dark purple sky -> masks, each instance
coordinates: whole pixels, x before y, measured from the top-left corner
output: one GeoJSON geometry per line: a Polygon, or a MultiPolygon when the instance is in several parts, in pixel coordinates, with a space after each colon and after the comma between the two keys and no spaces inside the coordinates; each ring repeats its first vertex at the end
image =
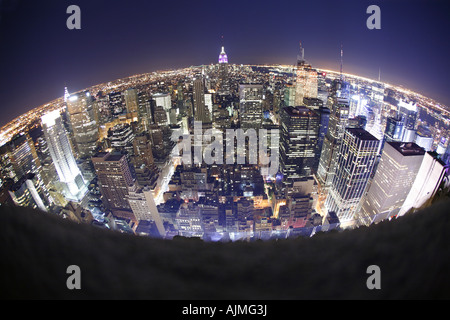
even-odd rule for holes
{"type": "Polygon", "coordinates": [[[26,111],[62,96],[65,84],[73,92],[96,84],[135,74],[217,62],[222,34],[230,63],[247,64],[273,63],[295,64],[299,42],[303,43],[306,59],[316,67],[338,70],[340,44],[344,46],[344,71],[376,79],[380,67],[382,80],[418,91],[450,106],[450,45],[448,39],[450,31],[450,7],[447,0],[340,0],[238,0],[177,1],[109,0],[48,0],[42,1],[0,0],[0,106],[2,113],[1,126],[26,111]],[[374,3],[381,8],[381,30],[366,29],[366,8],[374,3]],[[74,3],[81,8],[81,30],[68,30],[66,8],[74,3]]]}

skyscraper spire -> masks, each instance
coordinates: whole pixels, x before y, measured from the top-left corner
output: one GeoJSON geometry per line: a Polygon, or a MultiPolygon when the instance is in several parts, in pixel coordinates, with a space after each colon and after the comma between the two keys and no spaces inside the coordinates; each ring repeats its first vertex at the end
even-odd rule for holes
{"type": "Polygon", "coordinates": [[[343,46],[341,43],[340,58],[340,80],[343,81],[343,46]]]}
{"type": "Polygon", "coordinates": [[[67,86],[65,87],[64,98],[64,102],[67,102],[67,100],[70,95],[68,91],[67,86]]]}
{"type": "Polygon", "coordinates": [[[222,46],[220,55],[219,56],[218,62],[221,63],[228,63],[228,60],[226,52],[225,54],[224,46],[222,46]]]}
{"type": "Polygon", "coordinates": [[[303,65],[305,63],[304,54],[304,47],[303,49],[302,44],[300,40],[300,56],[299,54],[297,58],[298,62],[297,60],[297,65],[303,65]]]}

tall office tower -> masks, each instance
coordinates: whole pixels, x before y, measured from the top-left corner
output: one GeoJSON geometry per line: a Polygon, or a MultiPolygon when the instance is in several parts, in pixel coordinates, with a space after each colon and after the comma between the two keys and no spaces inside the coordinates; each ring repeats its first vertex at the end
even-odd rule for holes
{"type": "Polygon", "coordinates": [[[240,124],[241,128],[254,128],[256,129],[261,127],[263,116],[263,109],[262,111],[264,96],[264,92],[263,85],[257,84],[239,84],[240,106],[240,110],[239,114],[240,120],[240,124]]]}
{"type": "Polygon", "coordinates": [[[295,92],[296,88],[295,85],[291,84],[287,84],[284,90],[284,105],[287,106],[296,106],[295,101],[295,92]]]}
{"type": "Polygon", "coordinates": [[[318,72],[318,93],[317,98],[321,99],[324,102],[326,102],[328,98],[329,92],[326,81],[326,73],[322,72],[318,72]]]}
{"type": "Polygon", "coordinates": [[[428,201],[434,197],[440,186],[445,176],[448,166],[438,158],[438,155],[434,152],[426,152],[414,182],[408,195],[398,215],[401,216],[407,213],[411,210],[416,210],[427,204],[428,201]]]}
{"type": "Polygon", "coordinates": [[[129,155],[133,155],[133,142],[135,135],[130,125],[125,123],[120,123],[111,128],[108,132],[108,140],[110,141],[111,147],[115,148],[118,151],[126,150],[129,155]]]}
{"type": "Polygon", "coordinates": [[[49,204],[42,188],[42,184],[34,173],[28,173],[20,178],[20,179],[9,188],[9,193],[16,206],[32,207],[40,210],[46,212],[49,204]]]}
{"type": "Polygon", "coordinates": [[[130,171],[127,159],[124,154],[101,152],[91,158],[98,178],[101,192],[103,196],[103,201],[106,205],[115,215],[123,217],[129,217],[129,213],[125,212],[131,210],[127,197],[129,193],[128,189],[134,184],[134,180],[130,171]]]}
{"type": "Polygon", "coordinates": [[[148,187],[141,187],[133,186],[129,191],[127,198],[131,208],[138,221],[144,220],[147,221],[153,221],[155,224],[158,233],[160,237],[165,237],[166,234],[162,219],[156,206],[152,190],[148,187]]]}
{"type": "Polygon", "coordinates": [[[219,86],[218,90],[219,94],[228,94],[230,89],[228,75],[228,58],[226,53],[225,52],[224,48],[223,46],[219,55],[218,63],[219,65],[219,86]]]}
{"type": "Polygon", "coordinates": [[[226,64],[228,63],[228,59],[227,54],[226,54],[223,46],[222,46],[218,61],[219,64],[226,64]]]}
{"type": "Polygon", "coordinates": [[[357,128],[346,128],[344,136],[337,157],[335,174],[325,204],[328,212],[335,212],[341,222],[349,222],[353,219],[362,196],[364,192],[373,169],[378,152],[380,141],[363,129],[357,128]]]}
{"type": "Polygon", "coordinates": [[[319,132],[317,144],[317,150],[316,155],[317,161],[317,169],[315,170],[318,170],[321,152],[322,152],[323,144],[328,130],[330,114],[330,109],[328,109],[328,108],[323,106],[318,109],[314,110],[319,116],[320,117],[319,132]]]}
{"type": "Polygon", "coordinates": [[[108,94],[108,97],[110,109],[113,116],[117,116],[122,113],[123,113],[124,109],[123,104],[123,97],[121,92],[113,92],[108,94]]]}
{"type": "Polygon", "coordinates": [[[177,100],[180,101],[184,101],[184,97],[183,82],[179,82],[177,85],[177,100]]]}
{"type": "Polygon", "coordinates": [[[167,124],[169,124],[170,114],[170,110],[172,107],[171,99],[171,95],[167,93],[157,93],[152,95],[152,97],[155,102],[156,106],[161,106],[165,112],[166,114],[167,124]]]}
{"type": "Polygon", "coordinates": [[[194,116],[194,120],[196,121],[200,121],[206,123],[206,122],[210,122],[206,108],[205,101],[205,95],[203,82],[203,78],[201,76],[193,79],[193,96],[194,116]]]}
{"type": "Polygon", "coordinates": [[[127,113],[137,113],[138,109],[138,94],[136,89],[134,88],[130,88],[126,90],[123,92],[127,113]]]}
{"type": "Polygon", "coordinates": [[[96,108],[96,112],[98,116],[98,125],[100,126],[111,121],[112,121],[112,111],[109,104],[108,97],[107,95],[103,95],[103,93],[101,92],[97,94],[96,99],[94,106],[96,108]]]}
{"type": "Polygon", "coordinates": [[[10,178],[16,181],[28,173],[33,173],[39,176],[40,180],[40,170],[41,164],[32,140],[28,133],[14,136],[9,142],[0,147],[0,179],[3,180],[10,178]]]}
{"type": "Polygon", "coordinates": [[[427,151],[431,151],[433,145],[433,141],[434,139],[432,135],[431,131],[428,127],[421,125],[419,125],[416,132],[415,143],[421,147],[422,147],[427,151]]]}
{"type": "Polygon", "coordinates": [[[446,150],[445,146],[446,142],[446,138],[445,137],[441,137],[441,139],[438,144],[435,152],[439,154],[442,161],[445,161],[443,160],[446,150]]]}
{"type": "Polygon", "coordinates": [[[397,215],[411,189],[425,154],[425,150],[414,143],[390,142],[386,142],[380,161],[373,179],[368,190],[361,203],[361,208],[356,217],[358,225],[369,225],[397,215]]]}
{"type": "Polygon", "coordinates": [[[79,158],[87,158],[95,154],[97,146],[98,134],[98,126],[94,118],[93,99],[89,92],[86,91],[81,93],[70,95],[67,101],[67,109],[69,116],[75,142],[75,145],[79,158]]]}
{"type": "Polygon", "coordinates": [[[150,167],[154,164],[154,160],[152,152],[152,145],[151,141],[146,133],[138,135],[134,138],[133,143],[134,154],[135,164],[137,168],[143,165],[150,167]]]}
{"type": "Polygon", "coordinates": [[[63,195],[66,199],[77,202],[81,201],[87,192],[87,185],[77,165],[61,118],[58,109],[45,115],[41,118],[42,122],[42,126],[47,144],[49,149],[52,160],[57,172],[63,195]]]}
{"type": "Polygon", "coordinates": [[[398,104],[398,115],[402,117],[404,122],[404,127],[407,129],[415,129],[415,125],[418,111],[417,106],[416,104],[412,103],[407,103],[401,100],[398,104]]]}
{"type": "Polygon", "coordinates": [[[392,142],[396,141],[398,142],[402,142],[403,134],[403,129],[404,125],[403,120],[401,117],[388,117],[387,119],[385,131],[384,133],[384,137],[385,141],[392,142]]]}
{"type": "Polygon", "coordinates": [[[153,105],[152,108],[152,115],[153,123],[158,125],[159,126],[165,126],[169,124],[168,113],[165,111],[163,106],[159,106],[153,105]]]}
{"type": "Polygon", "coordinates": [[[307,64],[304,58],[304,49],[300,42],[300,55],[297,62],[296,82],[295,103],[296,106],[304,105],[303,100],[304,97],[317,98],[318,94],[318,77],[317,70],[313,69],[311,65],[307,64]]]}
{"type": "Polygon", "coordinates": [[[148,127],[152,122],[151,101],[147,92],[145,91],[141,91],[137,93],[138,103],[138,107],[137,111],[138,121],[140,129],[138,130],[143,131],[147,131],[148,127]]]}
{"type": "Polygon", "coordinates": [[[317,145],[319,136],[320,116],[315,112],[306,107],[283,107],[281,115],[281,130],[280,157],[283,176],[289,186],[297,179],[311,176],[317,169],[317,145]]]}
{"type": "Polygon", "coordinates": [[[206,93],[204,94],[205,102],[206,113],[207,119],[210,121],[212,119],[213,109],[213,94],[211,93],[206,93]]]}
{"type": "Polygon", "coordinates": [[[407,103],[401,100],[398,104],[398,117],[402,118],[404,125],[403,133],[402,142],[415,142],[415,127],[417,115],[418,110],[416,105],[412,103],[407,103]]]}
{"type": "Polygon", "coordinates": [[[348,123],[349,107],[349,99],[337,97],[334,91],[330,99],[331,107],[328,125],[328,129],[324,139],[320,156],[319,165],[317,173],[317,177],[324,188],[329,188],[333,179],[335,171],[337,154],[348,123]]]}

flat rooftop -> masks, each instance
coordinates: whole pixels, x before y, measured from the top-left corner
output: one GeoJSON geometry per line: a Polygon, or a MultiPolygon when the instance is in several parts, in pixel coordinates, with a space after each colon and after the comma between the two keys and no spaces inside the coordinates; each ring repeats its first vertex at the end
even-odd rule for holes
{"type": "Polygon", "coordinates": [[[379,140],[376,138],[371,134],[367,131],[361,128],[346,128],[347,131],[354,136],[355,136],[362,140],[379,140]]]}
{"type": "Polygon", "coordinates": [[[386,142],[404,156],[411,156],[424,155],[425,153],[425,149],[421,147],[414,143],[410,142],[406,143],[407,142],[386,142]]]}
{"type": "Polygon", "coordinates": [[[293,107],[291,106],[287,106],[289,107],[284,107],[284,109],[289,116],[299,116],[304,115],[310,113],[314,115],[316,114],[311,110],[311,109],[306,106],[297,106],[293,107]]]}

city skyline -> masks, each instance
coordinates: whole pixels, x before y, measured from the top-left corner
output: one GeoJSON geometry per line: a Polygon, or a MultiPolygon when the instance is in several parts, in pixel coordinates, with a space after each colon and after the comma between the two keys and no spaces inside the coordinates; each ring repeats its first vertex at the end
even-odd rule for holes
{"type": "Polygon", "coordinates": [[[170,8],[164,3],[145,4],[134,2],[123,4],[98,1],[93,4],[82,0],[76,3],[81,9],[81,30],[67,30],[65,23],[67,18],[66,9],[71,3],[62,1],[39,4],[19,1],[3,1],[1,5],[0,36],[3,43],[0,58],[2,74],[0,87],[3,94],[1,127],[23,113],[61,96],[62,87],[68,86],[71,92],[134,74],[214,63],[222,45],[231,58],[229,62],[239,64],[294,64],[300,40],[305,48],[305,58],[313,67],[338,70],[340,62],[340,46],[344,49],[344,72],[376,79],[381,71],[381,80],[391,84],[400,85],[434,99],[443,104],[450,105],[446,92],[449,64],[447,57],[449,46],[443,39],[449,23],[445,17],[446,5],[441,1],[402,1],[378,2],[381,9],[381,30],[369,30],[366,26],[366,9],[371,3],[364,1],[346,1],[338,3],[329,1],[277,3],[281,10],[266,10],[276,5],[272,2],[247,2],[239,4],[239,10],[235,10],[237,4],[230,0],[226,6],[208,6],[206,2],[187,3],[179,2],[170,8]],[[141,50],[129,50],[137,46],[141,50]]]}
{"type": "MultiPolygon", "coordinates": [[[[0,112],[0,199],[2,275],[0,283],[2,297],[33,296],[85,297],[174,298],[221,297],[250,298],[372,297],[448,296],[447,218],[444,213],[450,197],[450,97],[448,93],[450,43],[446,41],[450,23],[444,1],[397,0],[370,2],[366,0],[269,1],[264,0],[213,2],[204,0],[184,2],[49,0],[44,3],[28,0],[0,0],[0,112]]],[[[232,307],[195,307],[190,303],[180,314],[227,314],[232,307]]],[[[255,305],[237,304],[231,314],[255,314],[255,305]]],[[[280,319],[279,313],[269,306],[270,315],[280,319]]],[[[178,305],[169,309],[180,316],[178,305]]]]}

